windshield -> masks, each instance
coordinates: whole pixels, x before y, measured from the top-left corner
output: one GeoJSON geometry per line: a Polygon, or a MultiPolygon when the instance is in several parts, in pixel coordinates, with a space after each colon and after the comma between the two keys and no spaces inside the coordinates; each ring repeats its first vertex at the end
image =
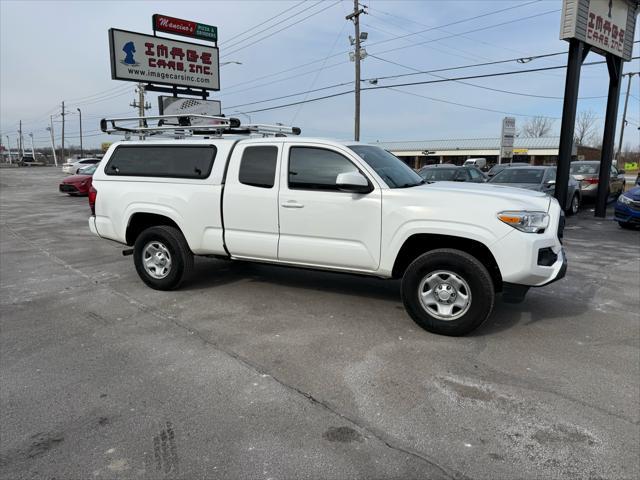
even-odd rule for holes
{"type": "Polygon", "coordinates": [[[497,164],[492,167],[491,168],[488,173],[492,175],[494,175],[503,170],[506,168],[506,165],[501,164],[497,164]]]}
{"type": "Polygon", "coordinates": [[[88,166],[84,167],[83,167],[79,169],[78,174],[85,175],[93,175],[97,168],[97,164],[96,164],[88,166]]]}
{"type": "Polygon", "coordinates": [[[572,162],[570,168],[570,173],[573,174],[583,175],[586,174],[599,174],[599,163],[582,163],[572,162]]]}
{"type": "Polygon", "coordinates": [[[385,182],[391,188],[402,188],[411,187],[425,183],[421,177],[397,157],[385,150],[377,146],[359,145],[352,145],[348,147],[366,162],[385,182]]]}
{"type": "Polygon", "coordinates": [[[447,168],[423,168],[417,173],[427,181],[448,181],[453,180],[456,174],[457,169],[447,168]]]}
{"type": "Polygon", "coordinates": [[[542,182],[545,170],[541,169],[513,168],[508,168],[503,170],[492,178],[489,182],[494,183],[523,183],[537,184],[542,182]]]}

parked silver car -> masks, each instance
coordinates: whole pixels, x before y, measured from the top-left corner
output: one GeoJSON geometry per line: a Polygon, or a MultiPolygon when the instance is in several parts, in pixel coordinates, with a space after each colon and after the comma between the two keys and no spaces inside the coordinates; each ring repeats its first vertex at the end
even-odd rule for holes
{"type": "MultiPolygon", "coordinates": [[[[555,190],[556,166],[530,166],[528,167],[515,167],[504,169],[489,180],[489,183],[503,185],[540,191],[554,196],[555,190]]],[[[573,177],[569,176],[569,179],[566,204],[564,208],[567,214],[575,214],[578,212],[582,198],[578,182],[573,177]]]]}
{"type": "MultiPolygon", "coordinates": [[[[571,163],[570,170],[571,175],[580,183],[580,190],[583,198],[596,198],[599,184],[599,180],[600,160],[592,161],[575,161],[571,163]]],[[[626,185],[625,175],[625,170],[619,170],[614,166],[611,167],[609,186],[607,188],[607,197],[611,197],[616,198],[625,191],[626,185]]]]}

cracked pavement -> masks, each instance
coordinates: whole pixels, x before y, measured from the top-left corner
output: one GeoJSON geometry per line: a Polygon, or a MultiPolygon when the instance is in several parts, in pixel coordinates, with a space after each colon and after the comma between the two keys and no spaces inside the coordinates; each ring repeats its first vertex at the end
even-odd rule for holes
{"type": "Polygon", "coordinates": [[[640,231],[623,231],[609,220],[595,220],[588,210],[567,221],[566,243],[570,267],[566,278],[545,288],[531,290],[524,304],[510,305],[498,301],[492,318],[474,335],[457,339],[433,335],[419,329],[403,311],[398,282],[323,272],[196,258],[195,274],[176,292],[153,292],[138,279],[130,257],[122,257],[120,246],[91,236],[87,226],[87,198],[71,198],[56,192],[62,174],[52,168],[0,169],[0,478],[119,478],[241,478],[245,479],[334,478],[464,478],[483,479],[544,478],[638,478],[640,467],[640,231]]]}

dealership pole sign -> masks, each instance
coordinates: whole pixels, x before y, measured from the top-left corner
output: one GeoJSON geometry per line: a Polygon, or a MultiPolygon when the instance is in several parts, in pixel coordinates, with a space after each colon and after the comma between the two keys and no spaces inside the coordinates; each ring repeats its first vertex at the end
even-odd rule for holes
{"type": "Polygon", "coordinates": [[[592,47],[595,52],[603,54],[609,53],[619,57],[626,61],[631,60],[638,4],[637,0],[564,0],[562,13],[560,38],[567,40],[574,38],[584,42],[592,47]]]}
{"type": "Polygon", "coordinates": [[[154,32],[159,31],[213,42],[217,42],[218,38],[217,26],[208,25],[159,14],[154,14],[152,18],[154,32]]]}
{"type": "Polygon", "coordinates": [[[516,132],[516,119],[513,117],[504,117],[502,124],[501,140],[500,157],[502,159],[507,159],[511,160],[513,156],[513,152],[514,140],[516,132]]]}
{"type": "Polygon", "coordinates": [[[204,90],[220,90],[219,73],[219,52],[217,47],[181,41],[172,40],[165,38],[117,29],[110,29],[109,33],[111,64],[111,74],[113,79],[194,88],[204,90]]]}
{"type": "MultiPolygon", "coordinates": [[[[614,154],[614,141],[617,119],[617,114],[624,62],[632,59],[636,19],[640,2],[636,0],[563,0],[560,31],[560,39],[568,40],[569,46],[562,113],[556,180],[555,197],[561,205],[565,205],[568,195],[568,184],[575,126],[581,67],[590,50],[605,57],[609,78],[609,83],[605,116],[598,181],[599,185],[608,185],[614,154]]],[[[604,218],[606,214],[607,200],[608,195],[606,189],[600,188],[597,193],[595,216],[604,218]]]]}

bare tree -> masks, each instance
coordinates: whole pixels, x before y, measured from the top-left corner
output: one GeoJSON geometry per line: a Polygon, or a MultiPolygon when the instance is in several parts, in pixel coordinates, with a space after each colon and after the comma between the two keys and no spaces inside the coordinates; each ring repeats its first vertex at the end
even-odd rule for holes
{"type": "Polygon", "coordinates": [[[528,121],[524,123],[521,132],[522,136],[531,138],[532,137],[543,137],[548,136],[552,129],[554,122],[554,120],[548,117],[540,116],[531,117],[528,121]]]}
{"type": "Polygon", "coordinates": [[[597,136],[598,130],[597,118],[595,112],[591,110],[581,111],[578,115],[576,121],[574,132],[574,138],[576,145],[583,146],[593,146],[598,140],[597,136]]]}

